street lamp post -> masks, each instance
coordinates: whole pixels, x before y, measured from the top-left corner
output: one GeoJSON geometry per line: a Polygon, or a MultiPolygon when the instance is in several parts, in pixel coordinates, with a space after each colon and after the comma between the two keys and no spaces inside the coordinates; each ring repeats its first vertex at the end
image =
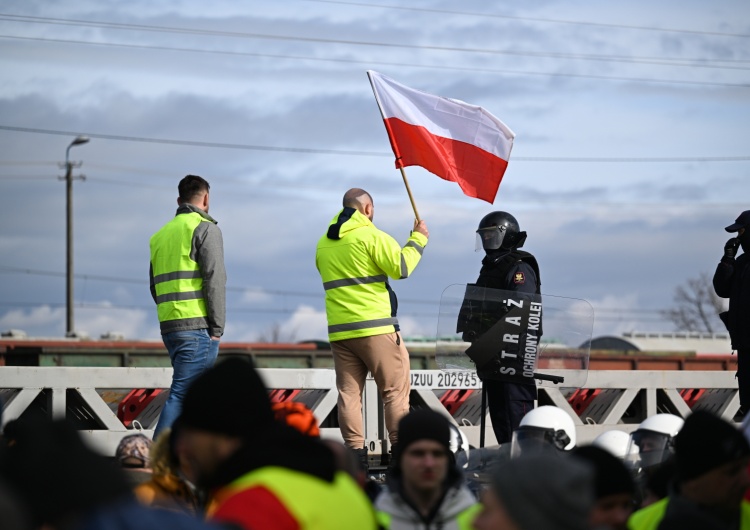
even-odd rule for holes
{"type": "MultiPolygon", "coordinates": [[[[74,179],[72,172],[73,167],[80,167],[83,162],[74,163],[69,160],[69,154],[71,147],[89,142],[89,138],[85,136],[77,136],[66,149],[65,168],[66,173],[64,178],[66,182],[66,336],[71,336],[75,335],[74,321],[73,298],[74,291],[73,274],[74,269],[73,264],[73,237],[72,194],[73,187],[72,182],[74,179]]],[[[75,178],[83,179],[83,175],[75,178]]]]}

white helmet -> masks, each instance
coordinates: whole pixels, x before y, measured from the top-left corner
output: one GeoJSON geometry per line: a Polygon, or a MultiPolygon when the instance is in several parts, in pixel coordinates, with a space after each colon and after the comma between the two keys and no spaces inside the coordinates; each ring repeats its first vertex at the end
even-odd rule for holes
{"type": "Polygon", "coordinates": [[[684,424],[684,420],[680,417],[673,414],[663,413],[659,413],[648,417],[641,423],[636,431],[643,430],[651,431],[657,433],[661,433],[673,437],[677,434],[684,424]]]}
{"type": "Polygon", "coordinates": [[[590,444],[603,449],[609,452],[615,456],[622,459],[626,457],[630,448],[630,434],[624,431],[614,429],[612,430],[606,431],[597,436],[590,444]]]}
{"type": "Polygon", "coordinates": [[[522,418],[518,428],[513,433],[511,449],[511,457],[515,457],[525,450],[531,449],[554,448],[561,451],[571,450],[576,445],[576,429],[573,420],[569,414],[555,406],[544,405],[530,411],[522,418]]]}
{"type": "Polygon", "coordinates": [[[450,451],[453,453],[457,460],[459,460],[459,456],[462,452],[464,456],[460,458],[461,462],[465,460],[464,468],[468,463],[470,448],[468,440],[464,433],[454,424],[450,422],[450,451]]]}
{"type": "Polygon", "coordinates": [[[653,415],[645,419],[631,435],[631,439],[632,443],[636,444],[639,451],[659,449],[665,449],[671,446],[672,441],[684,424],[684,420],[678,416],[671,414],[662,413],[653,415]]]}
{"type": "Polygon", "coordinates": [[[464,434],[456,424],[450,422],[450,450],[452,453],[457,454],[462,451],[469,453],[469,445],[468,440],[464,434]]]}
{"type": "Polygon", "coordinates": [[[684,420],[678,416],[672,414],[662,413],[650,416],[643,421],[636,430],[632,432],[630,436],[629,455],[639,454],[642,467],[647,466],[657,465],[668,458],[673,452],[674,438],[683,426],[684,420]]]}

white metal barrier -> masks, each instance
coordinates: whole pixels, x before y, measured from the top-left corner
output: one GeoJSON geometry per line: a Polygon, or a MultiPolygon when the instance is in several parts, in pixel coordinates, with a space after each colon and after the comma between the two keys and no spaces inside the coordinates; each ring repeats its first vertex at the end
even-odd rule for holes
{"type": "MultiPolygon", "coordinates": [[[[127,428],[117,415],[118,404],[131,389],[169,389],[172,372],[170,368],[24,367],[0,367],[0,399],[4,403],[2,425],[25,414],[42,414],[72,419],[91,445],[105,454],[112,455],[120,438],[135,431],[127,428]]],[[[686,389],[696,391],[692,409],[708,409],[732,422],[739,409],[739,397],[734,373],[723,371],[590,371],[585,389],[599,389],[589,394],[585,408],[576,412],[569,400],[573,389],[539,388],[539,403],[558,406],[570,414],[576,424],[579,443],[585,443],[606,430],[617,429],[630,432],[645,418],[658,412],[669,412],[685,417],[692,410],[680,392],[686,389]]],[[[473,373],[444,372],[437,370],[416,370],[411,372],[411,407],[427,406],[443,413],[459,426],[473,446],[478,446],[481,414],[481,383],[473,373]],[[441,402],[448,391],[462,390],[460,404],[450,411],[441,402]]],[[[299,389],[294,399],[303,402],[311,408],[322,427],[323,437],[340,439],[335,412],[337,397],[334,371],[330,369],[259,369],[268,389],[299,389]]],[[[366,437],[371,454],[383,454],[388,448],[381,404],[374,381],[368,378],[363,398],[366,437]]],[[[166,392],[161,394],[135,418],[148,436],[152,435],[166,392]]],[[[496,444],[487,415],[485,445],[496,444]]]]}

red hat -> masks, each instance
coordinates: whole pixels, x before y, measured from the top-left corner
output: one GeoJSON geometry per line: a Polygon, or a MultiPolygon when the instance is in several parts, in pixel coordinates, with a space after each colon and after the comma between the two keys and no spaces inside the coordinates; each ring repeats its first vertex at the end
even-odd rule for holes
{"type": "Polygon", "coordinates": [[[289,401],[278,402],[273,403],[272,406],[276,419],[285,423],[306,435],[316,437],[320,437],[320,431],[317,420],[311,410],[301,402],[289,401]]]}

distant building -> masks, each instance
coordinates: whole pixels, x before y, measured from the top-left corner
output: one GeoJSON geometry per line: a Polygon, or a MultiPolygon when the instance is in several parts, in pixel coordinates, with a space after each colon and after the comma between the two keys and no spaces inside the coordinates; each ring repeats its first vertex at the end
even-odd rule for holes
{"type": "Polygon", "coordinates": [[[585,342],[581,347],[590,346],[591,350],[605,350],[621,352],[679,353],[701,355],[728,355],[732,353],[731,341],[727,333],[674,332],[667,333],[626,332],[619,336],[601,336],[585,342]]]}

